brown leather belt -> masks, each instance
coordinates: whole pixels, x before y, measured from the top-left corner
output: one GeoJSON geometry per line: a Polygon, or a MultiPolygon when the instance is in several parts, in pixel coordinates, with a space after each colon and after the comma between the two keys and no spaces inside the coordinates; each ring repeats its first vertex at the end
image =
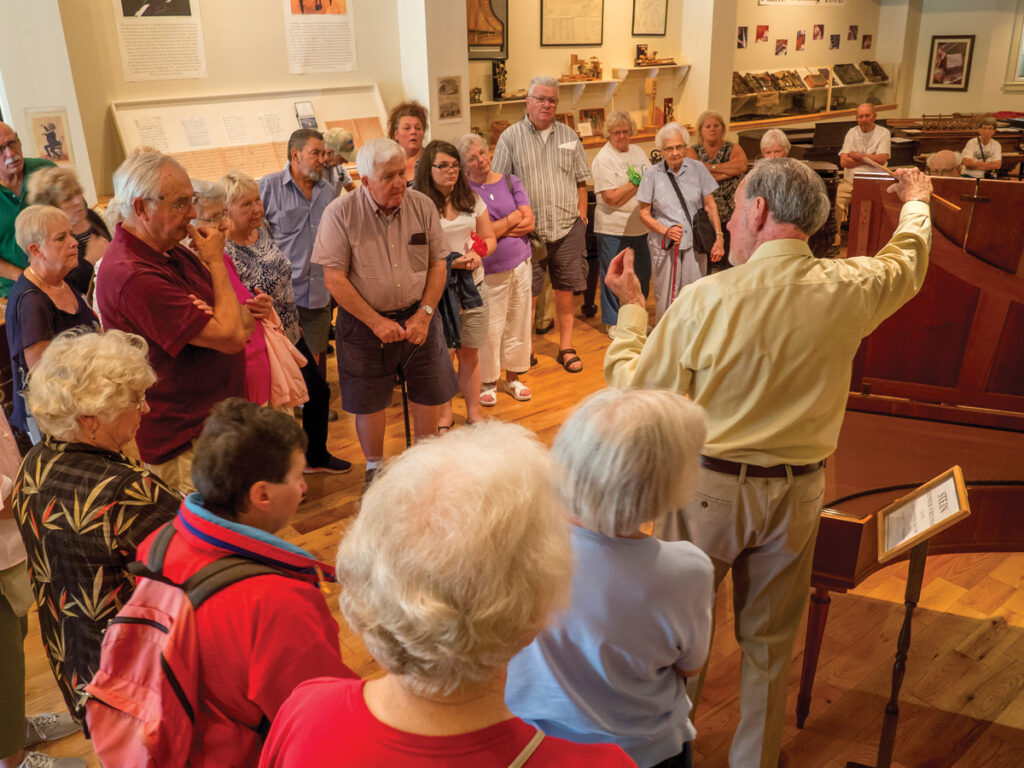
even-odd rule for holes
{"type": "Polygon", "coordinates": [[[783,464],[765,467],[749,464],[738,463],[722,459],[701,455],[700,462],[702,467],[712,471],[739,476],[745,467],[747,477],[771,478],[780,478],[787,477],[787,468],[792,476],[804,475],[816,471],[825,465],[824,461],[806,465],[787,465],[783,464]]]}

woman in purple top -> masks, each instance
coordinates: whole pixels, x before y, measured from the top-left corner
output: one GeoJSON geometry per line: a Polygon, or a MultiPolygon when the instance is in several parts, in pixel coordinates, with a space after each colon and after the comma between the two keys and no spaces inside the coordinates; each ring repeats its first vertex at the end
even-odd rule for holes
{"type": "Polygon", "coordinates": [[[534,228],[534,217],[528,196],[517,178],[511,174],[504,176],[491,170],[491,159],[488,147],[480,136],[470,133],[461,138],[457,145],[469,185],[486,204],[497,241],[497,249],[484,260],[484,298],[489,308],[489,322],[486,342],[480,350],[480,365],[483,384],[479,400],[483,406],[494,406],[497,401],[497,388],[502,369],[507,373],[501,384],[503,390],[517,400],[526,401],[532,397],[531,391],[518,377],[530,369],[531,339],[531,249],[527,236],[534,228]]]}

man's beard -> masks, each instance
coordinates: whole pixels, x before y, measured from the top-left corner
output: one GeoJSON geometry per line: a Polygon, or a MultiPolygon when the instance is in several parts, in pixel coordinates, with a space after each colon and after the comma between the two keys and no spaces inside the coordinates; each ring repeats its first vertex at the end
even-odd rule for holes
{"type": "Polygon", "coordinates": [[[324,170],[323,169],[319,170],[312,170],[307,172],[306,175],[309,180],[314,183],[318,182],[323,178],[324,174],[324,170]]]}

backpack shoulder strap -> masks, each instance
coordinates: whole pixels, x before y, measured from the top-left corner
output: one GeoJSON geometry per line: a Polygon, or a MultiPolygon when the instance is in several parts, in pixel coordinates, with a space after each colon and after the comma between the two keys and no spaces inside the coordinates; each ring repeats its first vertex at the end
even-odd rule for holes
{"type": "Polygon", "coordinates": [[[155,536],[146,562],[134,561],[127,564],[126,568],[132,575],[163,581],[167,581],[162,575],[164,560],[171,540],[176,532],[173,525],[173,521],[169,521],[159,528],[155,536]]]}
{"type": "Polygon", "coordinates": [[[188,578],[181,586],[192,604],[194,610],[198,610],[201,604],[220,591],[238,582],[255,576],[273,574],[291,578],[290,575],[280,569],[239,556],[226,556],[207,565],[188,578]]]}

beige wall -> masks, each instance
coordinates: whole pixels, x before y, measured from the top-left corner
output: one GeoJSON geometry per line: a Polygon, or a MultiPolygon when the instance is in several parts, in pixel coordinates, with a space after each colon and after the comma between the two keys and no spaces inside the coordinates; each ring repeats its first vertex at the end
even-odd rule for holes
{"type": "Polygon", "coordinates": [[[200,0],[208,73],[207,79],[139,82],[124,82],[111,0],[59,0],[65,36],[96,187],[99,194],[112,194],[111,175],[124,157],[108,105],[113,101],[155,98],[170,98],[338,86],[347,83],[377,82],[386,106],[394,104],[402,98],[402,78],[397,29],[397,0],[347,0],[354,18],[358,70],[352,73],[288,74],[281,0],[200,0]]]}

